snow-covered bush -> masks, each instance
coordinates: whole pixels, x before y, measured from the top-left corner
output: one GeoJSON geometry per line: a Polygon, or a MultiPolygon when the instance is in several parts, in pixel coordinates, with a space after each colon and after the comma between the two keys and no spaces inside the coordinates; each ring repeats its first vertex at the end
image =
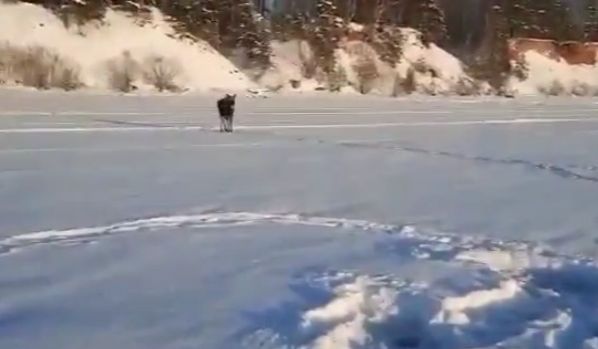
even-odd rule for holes
{"type": "Polygon", "coordinates": [[[125,92],[130,92],[136,88],[133,81],[137,80],[140,74],[141,70],[139,63],[132,57],[129,51],[124,51],[121,55],[108,61],[106,65],[107,65],[108,80],[111,88],[118,91],[125,92]]]}
{"type": "Polygon", "coordinates": [[[167,91],[175,92],[181,89],[176,83],[176,79],[181,74],[181,68],[179,62],[174,59],[168,59],[162,56],[150,56],[145,59],[143,66],[143,75],[145,82],[155,86],[159,92],[167,91]]]}
{"type": "Polygon", "coordinates": [[[379,76],[379,73],[376,64],[375,58],[370,55],[361,55],[356,61],[353,66],[353,70],[355,71],[357,78],[357,89],[360,93],[365,94],[369,93],[374,87],[375,81],[379,76]]]}
{"type": "Polygon", "coordinates": [[[40,89],[59,88],[67,90],[75,89],[81,86],[79,74],[79,69],[77,65],[54,52],[46,48],[39,46],[29,46],[25,47],[15,46],[8,43],[4,43],[0,45],[0,80],[5,82],[12,82],[40,89]]]}

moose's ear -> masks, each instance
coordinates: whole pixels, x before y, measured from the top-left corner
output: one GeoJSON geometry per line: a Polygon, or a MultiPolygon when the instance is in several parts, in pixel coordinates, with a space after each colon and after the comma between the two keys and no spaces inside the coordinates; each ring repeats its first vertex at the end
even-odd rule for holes
{"type": "Polygon", "coordinates": [[[232,97],[234,99],[236,99],[237,95],[238,94],[233,94],[232,97]]]}

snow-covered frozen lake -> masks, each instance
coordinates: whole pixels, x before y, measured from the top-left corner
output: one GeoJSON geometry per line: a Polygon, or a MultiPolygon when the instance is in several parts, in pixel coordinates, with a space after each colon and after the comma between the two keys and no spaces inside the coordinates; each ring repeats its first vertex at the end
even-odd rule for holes
{"type": "Polygon", "coordinates": [[[598,99],[502,99],[331,97],[304,96],[239,99],[236,134],[218,134],[212,96],[110,96],[0,91],[0,349],[317,348],[598,348],[598,126],[598,99]]]}

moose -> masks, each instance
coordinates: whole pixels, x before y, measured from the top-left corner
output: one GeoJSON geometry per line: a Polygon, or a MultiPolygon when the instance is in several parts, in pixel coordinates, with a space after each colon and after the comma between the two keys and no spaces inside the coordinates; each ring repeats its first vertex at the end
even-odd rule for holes
{"type": "Polygon", "coordinates": [[[217,105],[219,113],[220,119],[220,132],[233,133],[233,121],[235,109],[236,94],[226,94],[225,96],[217,101],[217,105]]]}

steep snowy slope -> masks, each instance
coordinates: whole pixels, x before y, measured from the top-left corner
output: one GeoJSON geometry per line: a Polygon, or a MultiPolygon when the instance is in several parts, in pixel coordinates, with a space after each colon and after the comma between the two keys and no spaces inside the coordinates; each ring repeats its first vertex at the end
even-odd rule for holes
{"type": "MultiPolygon", "coordinates": [[[[196,91],[205,91],[213,89],[243,90],[254,86],[245,75],[239,72],[234,65],[205,42],[195,42],[185,39],[177,38],[172,28],[158,11],[153,10],[151,19],[145,23],[141,23],[123,13],[108,11],[102,23],[90,23],[82,27],[66,29],[61,20],[43,7],[23,3],[13,4],[0,3],[0,63],[0,80],[4,80],[9,84],[18,82],[24,78],[18,74],[20,66],[27,65],[26,52],[36,48],[42,48],[60,57],[60,64],[79,73],[81,82],[87,87],[101,89],[113,89],[113,81],[114,71],[128,71],[134,84],[143,89],[153,89],[152,77],[157,69],[171,75],[175,85],[181,89],[190,89],[196,91]]],[[[32,60],[41,60],[52,66],[55,58],[34,54],[32,60]]]]}

